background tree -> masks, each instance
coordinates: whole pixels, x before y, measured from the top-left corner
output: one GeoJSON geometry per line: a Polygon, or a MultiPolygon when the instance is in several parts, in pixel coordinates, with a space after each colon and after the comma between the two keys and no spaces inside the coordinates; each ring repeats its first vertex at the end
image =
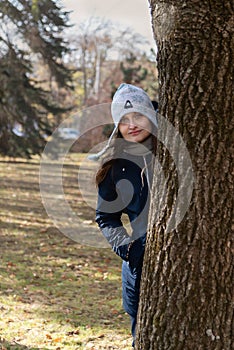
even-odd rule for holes
{"type": "Polygon", "coordinates": [[[145,38],[135,32],[130,28],[120,28],[114,23],[98,17],[91,17],[80,24],[75,36],[72,35],[68,37],[73,52],[69,59],[69,63],[80,73],[77,81],[77,85],[82,86],[83,94],[83,106],[88,105],[94,102],[103,102],[102,98],[110,100],[111,96],[111,85],[115,89],[127,76],[127,70],[131,71],[131,79],[132,83],[137,80],[142,81],[148,79],[148,68],[151,62],[151,70],[153,66],[156,72],[155,66],[152,62],[152,57],[147,57],[144,47],[148,41],[145,38]],[[129,66],[134,61],[134,67],[129,66]],[[143,68],[146,64],[147,68],[143,68]]]}
{"type": "Polygon", "coordinates": [[[123,72],[124,80],[126,83],[130,84],[134,84],[139,83],[146,78],[148,71],[147,73],[147,69],[140,64],[135,67],[134,66],[135,60],[136,62],[136,57],[131,53],[130,52],[130,56],[126,58],[126,61],[127,65],[122,62],[120,64],[121,71],[123,72]]]}
{"type": "Polygon", "coordinates": [[[112,98],[119,85],[119,83],[123,82],[135,85],[140,86],[154,99],[158,100],[158,86],[157,71],[155,68],[156,56],[154,56],[154,61],[150,58],[144,53],[140,55],[136,56],[133,52],[129,52],[123,61],[120,61],[121,80],[111,82],[112,90],[112,98]]]}
{"type": "MultiPolygon", "coordinates": [[[[175,163],[161,142],[158,148],[158,158],[164,170],[165,185],[164,198],[165,202],[158,214],[157,205],[162,198],[160,178],[155,172],[150,219],[150,226],[144,264],[138,322],[139,328],[136,349],[162,349],[230,350],[234,348],[233,325],[233,199],[233,95],[234,9],[232,0],[223,1],[219,0],[204,1],[190,0],[165,1],[150,0],[153,28],[158,48],[159,92],[159,111],[180,133],[189,151],[195,176],[194,190],[190,206],[182,222],[173,230],[166,230],[169,218],[175,206],[175,200],[178,194],[178,174],[175,170],[175,163]]],[[[172,148],[174,140],[170,138],[170,144],[172,148]]],[[[180,150],[174,150],[178,158],[180,150]]],[[[165,130],[165,139],[169,138],[165,130]]],[[[186,187],[186,176],[183,180],[186,187]]]]}
{"type": "Polygon", "coordinates": [[[71,89],[72,73],[63,63],[64,55],[70,52],[62,36],[64,30],[67,26],[68,14],[53,0],[34,1],[27,0],[17,1],[3,0],[0,4],[0,45],[1,49],[0,56],[0,75],[2,83],[0,89],[0,152],[5,155],[18,156],[28,156],[40,152],[43,148],[46,136],[50,134],[54,125],[48,117],[50,113],[58,115],[66,110],[63,105],[59,104],[53,91],[60,88],[71,89]],[[42,61],[50,73],[50,79],[42,84],[34,69],[42,61]]]}

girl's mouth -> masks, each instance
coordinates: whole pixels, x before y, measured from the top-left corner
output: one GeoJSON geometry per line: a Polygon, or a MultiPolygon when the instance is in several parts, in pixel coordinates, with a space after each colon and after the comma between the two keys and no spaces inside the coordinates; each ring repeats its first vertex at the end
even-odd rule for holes
{"type": "Polygon", "coordinates": [[[130,135],[133,136],[138,136],[136,135],[140,134],[141,130],[137,130],[137,131],[130,132],[130,135]]]}

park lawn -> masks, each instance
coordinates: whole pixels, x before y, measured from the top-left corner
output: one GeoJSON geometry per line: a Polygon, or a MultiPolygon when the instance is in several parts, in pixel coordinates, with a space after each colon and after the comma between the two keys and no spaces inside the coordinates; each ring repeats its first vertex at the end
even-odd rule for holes
{"type": "MultiPolygon", "coordinates": [[[[0,350],[44,349],[68,350],[83,349],[131,349],[131,343],[129,319],[122,309],[121,292],[121,260],[108,248],[95,248],[75,242],[66,237],[56,228],[43,207],[39,189],[39,179],[40,159],[36,157],[31,160],[0,158],[0,307],[0,350]]],[[[96,225],[94,221],[94,210],[80,199],[77,184],[77,166],[84,156],[72,154],[67,157],[63,168],[66,175],[66,186],[68,195],[73,207],[81,213],[81,219],[92,227],[96,225]]]]}

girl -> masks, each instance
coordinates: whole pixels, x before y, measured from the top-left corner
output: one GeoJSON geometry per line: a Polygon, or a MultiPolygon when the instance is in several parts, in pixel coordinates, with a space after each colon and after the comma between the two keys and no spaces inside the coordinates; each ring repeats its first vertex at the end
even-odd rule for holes
{"type": "Polygon", "coordinates": [[[111,111],[115,127],[107,145],[97,156],[98,157],[108,152],[96,176],[96,180],[98,187],[98,200],[96,214],[96,220],[103,234],[110,244],[114,252],[122,258],[122,292],[124,309],[131,316],[131,329],[134,340],[135,334],[141,275],[146,236],[153,162],[157,143],[155,135],[157,124],[155,109],[148,95],[141,88],[128,84],[121,84],[114,96],[111,107],[111,111]],[[130,222],[131,231],[129,234],[123,222],[123,214],[127,214],[130,222]]]}

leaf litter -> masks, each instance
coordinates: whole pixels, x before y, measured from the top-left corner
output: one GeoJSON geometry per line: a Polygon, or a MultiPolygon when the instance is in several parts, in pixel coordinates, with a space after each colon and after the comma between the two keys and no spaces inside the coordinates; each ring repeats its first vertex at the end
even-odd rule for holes
{"type": "MultiPolygon", "coordinates": [[[[108,249],[97,249],[76,243],[63,236],[50,220],[47,215],[41,201],[38,179],[39,173],[39,157],[29,160],[0,158],[0,203],[1,207],[0,218],[0,323],[0,350],[33,350],[120,349],[131,349],[131,343],[129,319],[122,309],[121,294],[121,261],[108,249]]],[[[77,200],[79,193],[75,190],[77,178],[76,170],[79,163],[85,155],[72,155],[65,161],[64,168],[68,175],[66,182],[71,203],[80,213],[83,221],[90,224],[94,221],[94,212],[82,200],[77,200]]]]}

